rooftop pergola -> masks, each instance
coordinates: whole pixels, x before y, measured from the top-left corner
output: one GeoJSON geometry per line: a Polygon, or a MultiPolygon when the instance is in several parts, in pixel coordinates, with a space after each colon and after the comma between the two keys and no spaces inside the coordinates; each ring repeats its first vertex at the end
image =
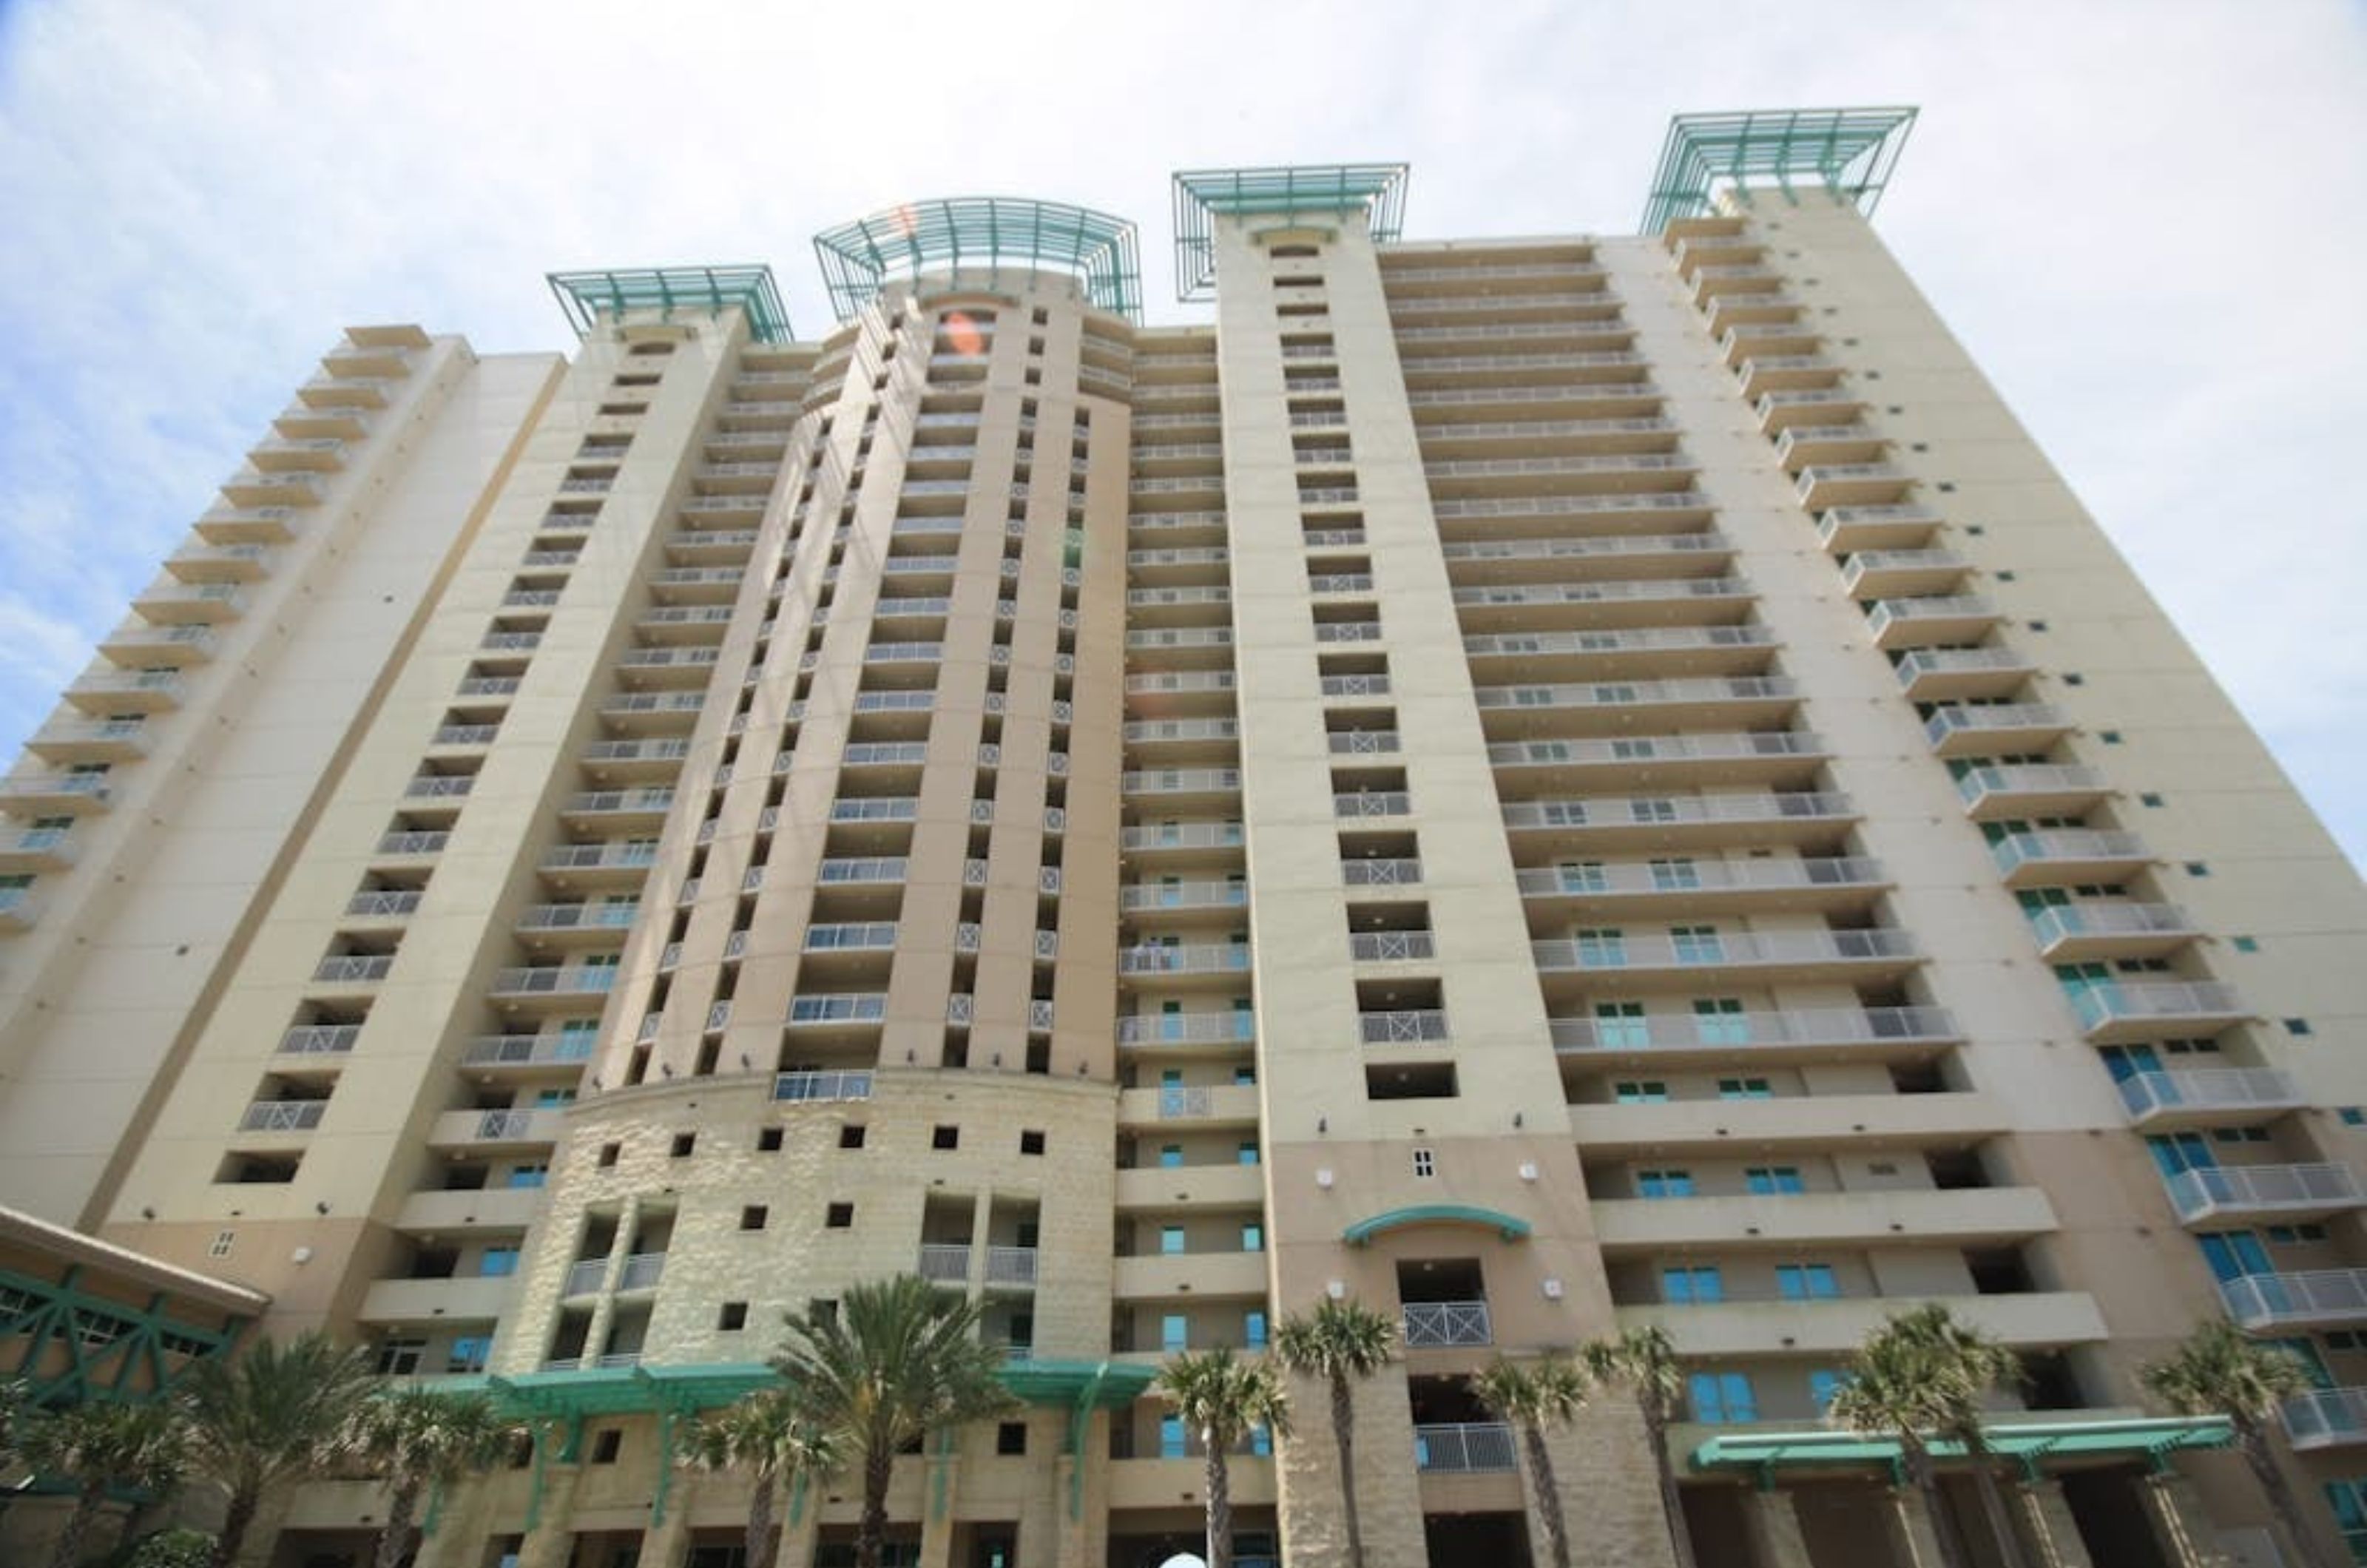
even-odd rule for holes
{"type": "Polygon", "coordinates": [[[1659,234],[1674,220],[1707,214],[1718,192],[1772,187],[1791,197],[1796,186],[1814,185],[1851,200],[1870,217],[1895,167],[1918,112],[1914,107],[1759,111],[1678,116],[1671,119],[1638,231],[1647,235],[1659,234]]]}
{"type": "Polygon", "coordinates": [[[1344,214],[1364,214],[1373,239],[1383,243],[1401,237],[1409,164],[1399,163],[1182,171],[1172,176],[1177,299],[1186,301],[1208,298],[1215,283],[1214,219],[1218,216],[1273,220],[1284,227],[1307,220],[1335,220],[1344,214]]]}
{"type": "Polygon", "coordinates": [[[909,202],[822,231],[813,241],[833,311],[841,321],[850,318],[870,302],[889,277],[915,276],[928,270],[998,269],[1052,270],[1076,276],[1090,304],[1139,324],[1142,319],[1142,289],[1136,225],[1113,215],[1062,203],[1000,197],[961,197],[909,202]]]}
{"type": "Polygon", "coordinates": [[[570,322],[582,337],[594,331],[603,311],[616,317],[635,310],[655,310],[665,315],[683,310],[709,314],[734,307],[745,312],[753,338],[767,344],[787,344],[794,340],[783,300],[768,265],[572,271],[549,274],[548,280],[570,322]]]}

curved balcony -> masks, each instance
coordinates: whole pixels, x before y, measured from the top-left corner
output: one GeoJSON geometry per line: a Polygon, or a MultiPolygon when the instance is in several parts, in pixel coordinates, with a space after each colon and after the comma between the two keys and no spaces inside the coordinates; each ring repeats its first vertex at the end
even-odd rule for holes
{"type": "MultiPolygon", "coordinates": [[[[2211,1035],[2245,1021],[2251,1013],[2233,987],[2215,982],[2140,981],[2116,979],[2089,984],[2067,992],[2087,1039],[2098,1044],[2138,1040],[2211,1035]]],[[[2172,1074],[2179,1077],[2203,1075],[2172,1074]]]]}
{"type": "Polygon", "coordinates": [[[2288,1111],[2301,1110],[2308,1103],[2297,1083],[2287,1073],[2269,1068],[2216,1068],[2190,1070],[2140,1072],[2119,1081],[2118,1087],[2133,1125],[2145,1131],[2169,1131],[2205,1127],[2255,1124],[2288,1111]]]}
{"type": "Polygon", "coordinates": [[[2031,924],[2042,955],[2051,962],[2064,963],[2164,956],[2200,939],[2202,932],[2183,908],[2164,904],[2085,902],[2046,908],[2031,914],[2031,924]]]}
{"type": "Polygon", "coordinates": [[[2318,1218],[2367,1206],[2367,1186],[2349,1165],[2331,1163],[2216,1167],[2186,1169],[2165,1179],[2171,1203],[2183,1224],[2219,1224],[2261,1219],[2279,1221],[2318,1218]]]}
{"type": "Polygon", "coordinates": [[[2252,1331],[2337,1326],[2367,1323],[2367,1268],[2298,1272],[2257,1274],[2222,1281],[2219,1288],[2228,1315],[2241,1327],[2252,1331]]]}

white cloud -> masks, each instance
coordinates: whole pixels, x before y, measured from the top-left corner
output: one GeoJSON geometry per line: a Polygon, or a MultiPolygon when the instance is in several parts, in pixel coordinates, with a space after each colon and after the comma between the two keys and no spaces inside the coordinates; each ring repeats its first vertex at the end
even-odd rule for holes
{"type": "Polygon", "coordinates": [[[540,280],[550,267],[704,259],[773,261],[801,323],[824,318],[807,242],[818,228],[911,196],[1009,191],[1100,205],[1141,220],[1155,299],[1167,284],[1166,172],[1193,164],[1404,157],[1414,163],[1410,233],[1625,231],[1672,111],[1911,101],[1926,109],[1877,226],[2344,837],[2367,859],[2367,641],[2351,629],[2367,547],[2342,471],[2361,330],[2353,281],[2367,226],[2347,199],[2367,130],[2367,28],[2339,1],[1746,5],[1205,4],[1188,11],[1082,4],[900,8],[516,4],[331,7],[277,0],[178,11],[133,0],[25,0],[0,9],[0,739],[37,723],[83,639],[108,625],[340,325],[411,319],[495,349],[556,346],[563,332],[540,280]]]}

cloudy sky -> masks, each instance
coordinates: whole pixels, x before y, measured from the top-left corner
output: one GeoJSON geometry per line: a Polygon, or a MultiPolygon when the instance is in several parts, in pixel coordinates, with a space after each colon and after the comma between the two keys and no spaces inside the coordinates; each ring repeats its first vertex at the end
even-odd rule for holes
{"type": "Polygon", "coordinates": [[[0,0],[0,743],[12,750],[345,323],[413,320],[494,351],[565,345],[543,273],[572,266],[769,260],[807,331],[826,320],[809,241],[817,229],[913,196],[1036,195],[1113,209],[1143,223],[1156,321],[1167,282],[1167,173],[1177,166],[1410,159],[1410,236],[1632,231],[1668,116],[1678,111],[1907,102],[1924,110],[1877,225],[2345,841],[2367,863],[2367,642],[2353,608],[2367,587],[2367,510],[2352,474],[2366,320],[2367,9],[2340,0],[1672,3],[1647,0],[1195,4],[602,4],[0,0]]]}

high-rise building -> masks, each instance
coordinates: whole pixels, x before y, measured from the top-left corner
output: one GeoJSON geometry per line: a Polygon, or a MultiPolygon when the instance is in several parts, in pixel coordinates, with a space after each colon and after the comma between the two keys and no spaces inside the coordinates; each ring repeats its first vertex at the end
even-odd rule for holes
{"type": "MultiPolygon", "coordinates": [[[[1401,1353],[1355,1394],[1363,1525],[1372,1568],[1542,1561],[1516,1440],[1468,1388],[1484,1364],[1655,1323],[1672,1338],[1685,1384],[1670,1440],[1700,1563],[1903,1563],[1934,1524],[1894,1478],[1898,1448],[1822,1422],[1851,1351],[1890,1310],[1935,1300],[2026,1357],[2028,1383],[1993,1397],[2013,1529],[2048,1563],[2276,1562],[2271,1511],[2216,1422],[2147,1409],[2136,1369],[2214,1315],[2293,1348],[2323,1388],[2284,1405],[2276,1441],[2312,1537],[2367,1562],[2367,971],[2361,883],[2247,726],[1868,226],[1910,113],[1680,119],[1635,236],[1408,240],[1400,165],[1198,171],[1174,180],[1178,281],[1214,321],[1147,327],[1133,225],[1048,201],[922,200],[818,236],[835,323],[799,340],[764,267],[561,275],[577,352],[491,356],[411,326],[347,331],[0,784],[10,933],[0,946],[0,1201],[250,1293],[271,1333],[321,1325],[369,1345],[381,1371],[485,1389],[535,1427],[531,1455],[443,1498],[423,1564],[731,1564],[745,1483],[675,1474],[663,1454],[685,1417],[762,1383],[782,1316],[900,1271],[976,1297],[1024,1408],[899,1465],[893,1561],[955,1568],[1145,1568],[1201,1539],[1199,1443],[1147,1387],[1176,1351],[1263,1348],[1281,1317],[1346,1297],[1399,1323],[1401,1353]]],[[[1643,1419],[1614,1388],[1549,1443],[1580,1563],[1670,1562],[1643,1419]]],[[[1302,1382],[1295,1436],[1253,1438],[1230,1465],[1237,1562],[1346,1562],[1325,1394],[1302,1382]]],[[[283,1502],[277,1565],[362,1562],[375,1495],[345,1483],[283,1502]]],[[[832,1484],[787,1507],[787,1562],[844,1562],[857,1498],[832,1484]]],[[[73,1284],[14,1269],[0,1304],[23,1327],[73,1284]]],[[[1967,1476],[1951,1465],[1959,1523],[1988,1540],[1967,1476]]]]}

